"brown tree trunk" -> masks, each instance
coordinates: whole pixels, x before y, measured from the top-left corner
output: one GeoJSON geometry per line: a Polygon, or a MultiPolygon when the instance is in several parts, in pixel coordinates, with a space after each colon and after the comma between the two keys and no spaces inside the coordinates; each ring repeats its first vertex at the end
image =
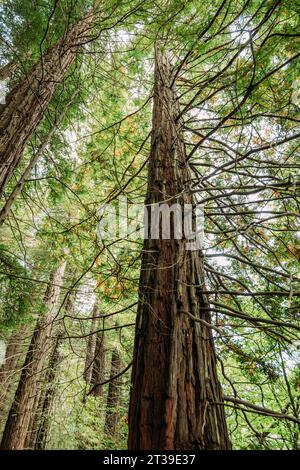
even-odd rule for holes
{"type": "Polygon", "coordinates": [[[0,81],[3,80],[9,79],[18,67],[18,63],[14,61],[12,61],[8,63],[0,68],[0,81]]]}
{"type": "Polygon", "coordinates": [[[19,329],[12,333],[8,341],[5,356],[5,361],[0,368],[0,417],[1,423],[6,419],[11,399],[12,389],[17,379],[22,366],[22,359],[26,353],[26,345],[28,348],[28,338],[30,334],[30,329],[28,324],[19,326],[19,329]]]}
{"type": "Polygon", "coordinates": [[[19,450],[24,449],[27,436],[30,430],[30,425],[35,414],[39,399],[41,388],[40,382],[44,374],[45,368],[49,354],[50,340],[52,331],[53,321],[55,317],[58,300],[60,292],[60,286],[63,280],[66,263],[65,261],[61,261],[58,267],[53,273],[46,291],[44,300],[47,312],[38,322],[33,334],[22,371],[20,380],[10,412],[6,423],[0,448],[10,450],[17,449],[19,450]]]}
{"type": "Polygon", "coordinates": [[[99,397],[103,395],[103,385],[101,385],[105,380],[105,360],[106,356],[104,332],[99,332],[97,335],[96,341],[95,354],[92,373],[91,382],[93,386],[91,393],[91,395],[97,396],[99,397]]]}
{"type": "Polygon", "coordinates": [[[44,450],[46,447],[50,429],[51,420],[51,414],[55,393],[55,383],[57,372],[61,359],[59,349],[61,342],[62,334],[58,334],[56,338],[52,353],[50,358],[48,370],[46,376],[46,388],[45,393],[42,394],[38,411],[39,413],[37,423],[37,430],[33,429],[32,436],[32,443],[30,447],[39,450],[44,450]]]}
{"type": "Polygon", "coordinates": [[[63,79],[73,62],[87,35],[91,29],[94,21],[94,14],[91,12],[80,21],[72,27],[67,32],[58,42],[45,53],[24,78],[10,92],[6,98],[6,104],[1,106],[0,111],[0,195],[5,186],[18,164],[25,146],[40,122],[57,86],[63,79]]]}
{"type": "MultiPolygon", "coordinates": [[[[42,450],[46,448],[48,438],[50,431],[52,407],[55,395],[55,382],[61,357],[59,350],[60,345],[62,341],[63,332],[61,331],[61,327],[58,327],[50,347],[51,351],[47,368],[40,380],[44,385],[38,397],[38,404],[31,418],[25,443],[25,449],[38,449],[42,450]]],[[[73,293],[69,293],[65,303],[65,313],[70,315],[73,311],[75,295],[73,293]]]]}
{"type": "Polygon", "coordinates": [[[0,407],[2,407],[3,401],[9,387],[12,379],[14,375],[17,370],[19,362],[23,349],[23,340],[27,330],[26,325],[22,325],[18,330],[12,333],[9,339],[6,350],[5,355],[5,362],[1,365],[0,370],[0,407]]]}
{"type": "MultiPolygon", "coordinates": [[[[145,239],[143,250],[132,377],[132,388],[129,413],[129,432],[128,449],[167,450],[226,449],[231,447],[227,431],[224,408],[214,403],[222,402],[221,388],[217,376],[216,359],[212,334],[209,326],[210,316],[207,309],[208,304],[204,294],[204,281],[203,268],[199,251],[186,250],[186,239],[173,239],[145,239]]],[[[169,206],[176,202],[181,205],[193,203],[188,191],[190,176],[183,140],[178,104],[171,66],[168,56],[157,48],[156,53],[153,124],[146,204],[158,204],[165,200],[169,206]]]]}
{"type": "Polygon", "coordinates": [[[97,315],[98,307],[96,302],[93,308],[92,313],[92,317],[90,335],[88,336],[86,357],[85,364],[84,374],[84,378],[87,384],[91,384],[93,386],[91,390],[90,394],[96,396],[102,396],[103,392],[103,388],[101,384],[104,380],[105,362],[105,347],[104,332],[94,333],[97,329],[98,320],[97,315]]]}
{"type": "Polygon", "coordinates": [[[95,304],[92,311],[92,316],[90,333],[87,340],[87,345],[85,365],[83,376],[84,376],[85,383],[90,384],[92,379],[92,374],[95,355],[95,342],[96,344],[95,336],[95,332],[97,320],[96,316],[97,310],[97,304],[95,304]]]}
{"type": "Polygon", "coordinates": [[[78,90],[75,90],[70,99],[66,105],[56,121],[54,122],[52,127],[45,139],[34,153],[30,159],[26,167],[14,188],[8,197],[7,197],[4,205],[0,211],[0,227],[2,226],[11,209],[14,202],[22,190],[27,179],[38,160],[45,150],[50,142],[53,136],[59,125],[65,117],[66,113],[74,98],[78,94],[78,90]]]}
{"type": "Polygon", "coordinates": [[[105,430],[107,434],[113,437],[116,436],[118,427],[119,417],[119,412],[118,407],[120,406],[121,398],[121,389],[122,379],[119,377],[112,379],[116,376],[121,372],[122,368],[122,364],[120,355],[117,349],[115,347],[112,352],[111,367],[110,378],[108,394],[107,398],[107,402],[105,424],[105,430]]]}

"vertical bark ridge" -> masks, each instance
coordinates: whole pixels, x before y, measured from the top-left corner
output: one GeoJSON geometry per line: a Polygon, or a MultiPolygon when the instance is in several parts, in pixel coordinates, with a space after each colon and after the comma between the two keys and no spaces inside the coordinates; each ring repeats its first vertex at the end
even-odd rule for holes
{"type": "Polygon", "coordinates": [[[51,347],[51,338],[53,323],[55,317],[57,304],[60,292],[60,286],[63,280],[66,265],[66,261],[61,261],[56,269],[52,274],[45,295],[44,301],[47,311],[45,315],[40,319],[37,322],[25,360],[17,390],[9,414],[4,431],[0,448],[3,450],[20,450],[24,449],[29,437],[30,429],[37,409],[42,386],[41,382],[43,379],[49,356],[51,347]]]}
{"type": "Polygon", "coordinates": [[[108,394],[107,398],[107,402],[105,424],[105,430],[107,434],[113,437],[116,437],[118,429],[119,415],[120,417],[118,408],[121,402],[121,390],[122,378],[119,377],[114,379],[112,378],[116,376],[121,372],[122,368],[122,363],[119,351],[115,347],[112,352],[111,365],[110,378],[108,394]]]}
{"type": "Polygon", "coordinates": [[[48,370],[46,376],[46,388],[40,399],[39,412],[35,430],[33,429],[32,443],[31,448],[38,450],[42,450],[46,449],[47,443],[49,437],[51,425],[51,414],[55,393],[55,383],[60,362],[61,362],[61,355],[59,350],[62,339],[62,333],[58,333],[54,341],[53,349],[50,357],[48,370]]]}
{"type": "Polygon", "coordinates": [[[15,384],[20,372],[26,351],[26,345],[28,348],[28,340],[30,336],[30,325],[24,324],[11,334],[8,342],[5,355],[5,361],[0,368],[0,416],[1,422],[5,421],[9,408],[9,404],[12,398],[10,398],[14,384],[15,384]]]}
{"type": "Polygon", "coordinates": [[[87,384],[91,384],[92,380],[92,375],[95,356],[95,351],[96,343],[95,332],[97,320],[96,316],[97,312],[97,305],[95,302],[95,304],[92,311],[92,316],[90,333],[87,340],[87,345],[85,365],[83,376],[84,376],[84,379],[87,384]]]}
{"type": "Polygon", "coordinates": [[[91,384],[96,387],[92,387],[91,395],[99,397],[103,395],[103,386],[98,384],[102,384],[105,380],[105,369],[106,359],[105,340],[104,331],[98,333],[96,339],[95,356],[94,360],[91,380],[91,384]]]}
{"type": "Polygon", "coordinates": [[[40,122],[57,86],[63,79],[74,61],[83,42],[93,25],[95,15],[91,12],[67,31],[65,35],[53,46],[41,58],[21,81],[11,90],[6,98],[6,103],[0,107],[0,194],[2,193],[14,170],[18,164],[26,144],[40,122]]]}
{"type": "MultiPolygon", "coordinates": [[[[199,251],[186,251],[186,240],[172,237],[168,240],[160,239],[145,239],[143,248],[132,378],[132,387],[129,414],[129,432],[128,443],[129,449],[193,450],[198,449],[230,449],[230,444],[223,407],[212,404],[222,401],[221,388],[217,377],[216,360],[211,329],[205,325],[211,321],[207,308],[208,304],[204,294],[204,281],[203,268],[199,251]]],[[[194,201],[188,191],[190,175],[186,157],[179,113],[179,106],[169,56],[156,47],[154,98],[151,147],[148,177],[147,206],[163,202],[170,206],[175,202],[190,204],[194,201]]]]}

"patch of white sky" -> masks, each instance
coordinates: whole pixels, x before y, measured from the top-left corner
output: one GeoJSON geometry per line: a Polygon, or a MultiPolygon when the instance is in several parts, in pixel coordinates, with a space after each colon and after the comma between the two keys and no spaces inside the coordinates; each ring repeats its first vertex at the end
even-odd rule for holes
{"type": "Polygon", "coordinates": [[[96,295],[95,291],[96,287],[96,281],[92,279],[89,279],[88,282],[85,282],[77,293],[75,303],[75,309],[78,313],[84,317],[90,315],[94,304],[96,300],[96,295]]]}

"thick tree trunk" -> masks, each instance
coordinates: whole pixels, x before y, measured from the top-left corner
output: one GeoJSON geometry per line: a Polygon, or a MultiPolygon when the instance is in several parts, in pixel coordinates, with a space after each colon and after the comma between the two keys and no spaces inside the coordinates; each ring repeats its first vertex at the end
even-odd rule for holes
{"type": "MultiPolygon", "coordinates": [[[[210,317],[207,308],[208,304],[204,294],[204,281],[203,268],[199,251],[186,250],[186,239],[145,239],[141,272],[132,379],[132,388],[129,415],[129,449],[166,450],[225,449],[231,448],[228,436],[223,406],[214,404],[222,402],[221,388],[217,376],[216,360],[210,322],[210,317]]],[[[184,146],[175,87],[173,83],[172,69],[168,56],[157,48],[156,53],[154,100],[152,141],[149,165],[147,204],[158,204],[164,201],[170,206],[177,201],[180,205],[193,203],[188,191],[190,176],[184,146]]]]}
{"type": "Polygon", "coordinates": [[[0,81],[5,80],[10,78],[17,69],[18,67],[18,63],[14,61],[12,61],[8,63],[0,68],[0,81]]]}
{"type": "Polygon", "coordinates": [[[74,60],[93,24],[94,16],[92,11],[75,25],[52,47],[41,58],[29,72],[10,92],[6,98],[6,104],[0,108],[0,195],[18,164],[25,146],[40,122],[57,86],[63,79],[74,60]]]}
{"type": "Polygon", "coordinates": [[[105,429],[106,433],[110,436],[115,437],[117,433],[120,414],[118,408],[120,406],[121,398],[122,379],[119,377],[112,379],[116,376],[121,372],[122,368],[122,363],[120,355],[117,349],[115,347],[112,353],[111,366],[109,387],[107,399],[106,415],[105,422],[105,429]]]}
{"type": "Polygon", "coordinates": [[[52,275],[46,291],[44,302],[46,307],[47,313],[37,322],[26,357],[18,387],[15,396],[5,427],[0,448],[10,450],[17,449],[19,450],[24,449],[27,437],[30,430],[30,425],[35,414],[39,401],[40,394],[42,386],[40,382],[43,377],[50,351],[51,344],[50,340],[60,292],[60,286],[62,283],[65,270],[66,262],[62,261],[52,275]]]}
{"type": "Polygon", "coordinates": [[[4,205],[0,211],[0,227],[2,226],[7,217],[11,210],[13,204],[16,199],[22,190],[27,179],[40,157],[46,149],[59,125],[63,120],[74,98],[78,93],[78,89],[71,95],[69,102],[65,106],[62,112],[54,123],[51,129],[45,139],[38,148],[33,154],[28,163],[25,169],[14,188],[8,197],[7,197],[4,205]]]}

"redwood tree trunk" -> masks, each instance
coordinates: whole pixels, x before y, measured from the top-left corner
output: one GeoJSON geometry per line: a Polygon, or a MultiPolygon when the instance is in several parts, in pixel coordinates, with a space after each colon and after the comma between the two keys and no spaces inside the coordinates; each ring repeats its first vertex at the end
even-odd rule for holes
{"type": "Polygon", "coordinates": [[[40,122],[57,86],[63,79],[66,73],[72,64],[85,38],[93,25],[94,16],[92,11],[76,24],[52,47],[41,58],[28,73],[10,92],[6,98],[6,104],[0,107],[0,195],[18,164],[25,146],[40,122]]]}
{"type": "Polygon", "coordinates": [[[5,361],[0,368],[0,417],[1,423],[5,421],[9,408],[10,402],[12,399],[11,395],[13,386],[18,378],[26,352],[26,345],[28,348],[28,339],[30,336],[30,326],[26,324],[20,326],[19,329],[12,333],[8,342],[5,357],[5,361]]]}
{"type": "MultiPolygon", "coordinates": [[[[210,321],[204,290],[203,268],[199,251],[186,251],[186,239],[177,240],[172,238],[168,240],[147,238],[144,243],[141,271],[132,379],[132,387],[129,414],[129,432],[128,449],[166,450],[231,449],[223,407],[216,404],[222,402],[221,388],[217,376],[216,359],[211,329],[207,325],[210,321]]],[[[170,205],[176,202],[181,204],[193,202],[187,190],[190,176],[186,157],[179,114],[179,107],[169,57],[157,47],[156,52],[153,124],[146,204],[158,204],[163,201],[170,205]]]]}
{"type": "Polygon", "coordinates": [[[120,404],[121,400],[121,386],[122,382],[120,377],[113,379],[116,376],[121,372],[122,368],[122,364],[120,355],[117,349],[114,348],[112,353],[111,366],[109,387],[107,399],[106,415],[105,424],[105,430],[107,434],[113,437],[116,436],[118,427],[119,417],[119,413],[118,408],[120,404]]]}
{"type": "Polygon", "coordinates": [[[12,333],[9,339],[6,350],[5,355],[5,362],[1,365],[0,370],[0,407],[2,407],[3,402],[8,389],[9,389],[12,378],[16,372],[18,367],[20,356],[22,353],[24,348],[22,347],[24,338],[28,329],[27,325],[22,325],[18,330],[12,333]]]}
{"type": "Polygon", "coordinates": [[[48,370],[46,376],[46,389],[41,398],[40,402],[38,419],[37,420],[37,429],[32,430],[32,444],[32,448],[39,450],[44,450],[47,444],[47,440],[49,437],[51,413],[55,394],[55,383],[58,369],[61,359],[59,349],[61,342],[62,334],[58,334],[56,338],[52,353],[50,358],[48,370]]]}
{"type": "Polygon", "coordinates": [[[14,61],[12,61],[0,68],[0,80],[4,80],[9,79],[18,67],[18,63],[14,61]]]}
{"type": "Polygon", "coordinates": [[[23,188],[30,173],[36,164],[38,160],[43,153],[47,147],[53,136],[59,124],[63,120],[68,109],[74,98],[77,94],[79,90],[75,90],[75,91],[70,98],[69,102],[65,105],[63,110],[60,114],[59,118],[55,121],[51,129],[45,139],[38,148],[33,154],[28,163],[26,167],[15,186],[10,195],[6,199],[5,203],[0,211],[0,227],[2,226],[11,209],[14,202],[23,189],[23,188]]]}
{"type": "Polygon", "coordinates": [[[104,381],[105,363],[105,349],[104,330],[96,333],[98,321],[97,315],[98,307],[96,302],[92,311],[92,317],[90,335],[88,336],[86,357],[85,364],[84,374],[84,378],[87,384],[91,384],[92,386],[90,394],[96,396],[102,396],[103,392],[103,386],[101,385],[104,381]]]}
{"type": "MultiPolygon", "coordinates": [[[[63,331],[59,326],[51,343],[51,351],[47,368],[44,372],[44,376],[40,378],[44,385],[38,397],[38,405],[31,419],[25,443],[26,450],[27,449],[45,450],[49,437],[51,426],[51,422],[52,408],[56,391],[56,381],[59,365],[62,359],[59,349],[62,341],[63,331]]],[[[75,295],[70,293],[67,298],[65,304],[65,314],[70,314],[73,312],[75,295]]]]}
{"type": "Polygon", "coordinates": [[[87,340],[87,346],[85,363],[84,374],[83,372],[84,379],[87,384],[91,384],[92,376],[93,366],[95,355],[95,342],[96,344],[95,335],[96,323],[97,319],[96,317],[97,309],[97,305],[95,304],[92,311],[92,316],[90,333],[87,340]]]}
{"type": "Polygon", "coordinates": [[[15,449],[20,450],[24,449],[27,437],[30,431],[30,425],[37,410],[41,388],[41,379],[43,378],[46,364],[49,357],[50,341],[53,323],[55,317],[57,304],[60,292],[60,286],[63,280],[66,262],[62,261],[52,275],[45,294],[45,305],[48,312],[37,322],[25,360],[20,379],[13,403],[11,407],[4,431],[0,448],[2,449],[11,450],[15,449]]]}
{"type": "Polygon", "coordinates": [[[99,397],[103,395],[103,385],[101,385],[105,380],[105,355],[106,357],[105,342],[104,331],[97,333],[95,352],[91,381],[91,383],[93,386],[91,394],[99,397]]]}

